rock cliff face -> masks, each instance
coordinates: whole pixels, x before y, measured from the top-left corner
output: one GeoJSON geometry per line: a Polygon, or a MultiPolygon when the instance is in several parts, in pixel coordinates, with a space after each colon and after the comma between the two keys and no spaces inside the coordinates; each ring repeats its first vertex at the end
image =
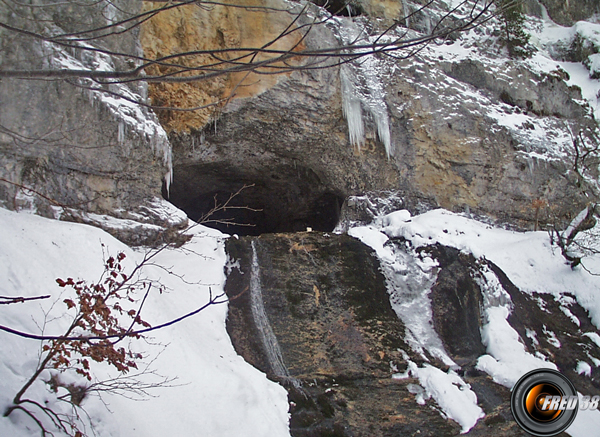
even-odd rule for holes
{"type": "MultiPolygon", "coordinates": [[[[249,184],[232,203],[250,208],[231,212],[235,221],[253,227],[228,227],[226,231],[258,233],[312,228],[332,230],[345,198],[370,191],[393,190],[403,197],[408,208],[442,207],[456,211],[467,210],[524,228],[568,221],[587,201],[574,170],[571,136],[583,130],[596,132],[590,106],[565,69],[540,67],[542,61],[507,60],[497,42],[493,21],[458,40],[439,46],[433,45],[402,60],[373,54],[342,67],[293,71],[283,75],[235,74],[193,84],[155,84],[150,87],[150,102],[161,107],[206,108],[194,111],[158,111],[163,129],[151,111],[110,94],[84,89],[94,86],[137,99],[146,97],[145,86],[130,85],[3,80],[0,89],[2,100],[16,102],[2,111],[2,176],[2,199],[6,207],[19,209],[35,202],[38,212],[50,216],[52,201],[80,210],[134,219],[127,211],[145,214],[142,208],[161,192],[196,220],[215,205],[249,184]],[[26,195],[22,185],[33,189],[41,195],[26,195]],[[174,184],[169,186],[173,162],[174,184]]],[[[359,39],[368,44],[396,17],[409,17],[399,23],[425,33],[456,3],[438,0],[420,12],[416,3],[358,0],[349,8],[328,7],[341,16],[333,16],[311,4],[284,39],[277,39],[303,6],[278,0],[257,0],[245,8],[188,6],[161,12],[138,29],[100,39],[102,48],[131,54],[131,58],[83,52],[21,34],[13,39],[3,38],[2,69],[50,68],[120,69],[140,63],[135,56],[159,57],[181,50],[222,49],[226,58],[251,45],[296,50],[329,48],[359,39]],[[305,36],[295,30],[325,19],[305,36]]],[[[57,5],[48,10],[23,7],[1,9],[5,21],[36,32],[37,23],[46,23],[45,34],[52,37],[113,23],[142,8],[142,1],[112,7],[102,3],[88,7],[57,5]]],[[[599,46],[580,25],[571,39],[539,46],[563,64],[570,59],[585,63],[594,75],[594,57],[599,46]]],[[[581,9],[593,14],[583,0],[561,7],[549,0],[544,3],[551,17],[571,16],[581,9]]],[[[169,74],[169,66],[156,64],[147,72],[169,74]]],[[[307,59],[294,59],[292,67],[303,65],[307,59]]],[[[541,10],[541,4],[531,1],[528,8],[541,10]]],[[[147,216],[144,221],[155,224],[157,218],[147,216]]],[[[161,3],[144,2],[146,9],[161,3]]]]}
{"type": "MultiPolygon", "coordinates": [[[[282,36],[294,15],[284,3],[276,0],[252,0],[245,3],[245,7],[229,6],[225,3],[202,7],[194,4],[170,9],[154,16],[142,26],[141,41],[146,58],[156,59],[176,53],[193,51],[222,50],[216,58],[208,54],[195,57],[191,60],[184,58],[178,61],[183,65],[191,67],[215,61],[220,56],[233,62],[236,56],[241,56],[240,62],[245,62],[249,59],[246,52],[234,52],[230,50],[258,47],[267,47],[271,50],[304,49],[299,32],[282,36]]],[[[154,84],[150,86],[150,94],[153,105],[166,107],[189,108],[208,106],[207,108],[191,112],[158,111],[163,125],[168,131],[186,132],[202,128],[212,119],[218,117],[220,106],[234,96],[238,98],[254,97],[281,81],[282,76],[249,74],[244,71],[202,82],[177,84],[154,84]]],[[[169,74],[169,66],[158,65],[147,69],[150,74],[169,74]]],[[[161,2],[145,2],[145,9],[153,10],[162,6],[161,2]]],[[[254,58],[259,61],[265,56],[260,54],[254,58]]]]}
{"type": "MultiPolygon", "coordinates": [[[[565,223],[587,201],[574,179],[570,133],[597,129],[589,107],[577,86],[571,85],[569,74],[560,68],[539,68],[539,63],[502,58],[502,49],[494,44],[493,27],[484,27],[464,40],[430,47],[403,60],[371,55],[355,65],[319,70],[298,71],[259,87],[254,96],[238,96],[212,116],[210,124],[204,115],[188,125],[174,125],[170,135],[174,150],[174,183],[169,200],[197,219],[211,206],[215,195],[221,198],[245,185],[255,185],[239,198],[239,204],[262,210],[262,214],[241,214],[237,222],[257,224],[265,217],[280,217],[287,225],[276,223],[266,228],[276,232],[311,226],[324,229],[312,210],[334,211],[341,199],[369,191],[392,190],[399,192],[409,205],[438,206],[455,211],[467,210],[525,228],[533,228],[535,223],[565,223]]],[[[308,49],[341,44],[353,34],[367,42],[381,23],[368,16],[332,18],[327,26],[316,27],[303,41],[308,49]]],[[[410,17],[410,26],[423,31],[435,25],[437,17],[449,9],[449,2],[440,2],[410,17]]],[[[371,8],[361,7],[365,14],[386,6],[375,1],[371,8]]],[[[322,12],[311,10],[314,16],[323,17],[322,12]]],[[[244,232],[235,227],[226,229],[231,232],[244,232]]]]}
{"type": "Polygon", "coordinates": [[[552,19],[559,24],[569,26],[574,24],[575,22],[588,19],[592,17],[600,11],[600,5],[596,2],[592,0],[561,1],[559,0],[539,0],[539,4],[543,5],[552,19]]]}
{"type": "MultiPolygon", "coordinates": [[[[528,23],[537,52],[530,60],[509,59],[498,41],[497,20],[413,52],[371,54],[353,62],[330,65],[345,57],[329,60],[326,68],[304,68],[311,59],[293,58],[286,74],[237,73],[202,82],[143,85],[4,79],[0,82],[0,198],[4,207],[100,225],[131,245],[160,243],[185,226],[187,218],[156,197],[161,194],[195,220],[207,217],[216,228],[246,236],[227,240],[229,257],[227,291],[230,299],[228,329],[236,349],[249,362],[288,388],[293,436],[458,435],[462,427],[440,415],[441,406],[427,396],[414,373],[419,368],[450,375],[461,390],[474,392],[485,415],[468,433],[477,436],[523,435],[510,416],[509,391],[476,368],[476,362],[486,351],[482,334],[485,274],[493,277],[515,305],[508,320],[523,340],[527,352],[551,358],[583,393],[599,391],[597,367],[585,378],[574,363],[598,360],[598,347],[586,333],[597,333],[585,310],[569,298],[569,310],[580,322],[577,327],[556,297],[519,290],[495,264],[438,244],[414,250],[401,238],[389,239],[394,251],[406,263],[398,275],[408,277],[397,289],[426,291],[437,352],[413,346],[409,333],[416,328],[400,317],[390,299],[390,270],[363,244],[347,235],[332,234],[400,208],[416,212],[442,207],[522,229],[567,224],[598,192],[598,160],[582,163],[579,146],[597,147],[597,88],[582,89],[579,85],[600,74],[600,40],[595,23],[580,23],[568,29],[551,24],[544,13],[565,26],[594,16],[598,2],[529,0],[525,8],[535,17],[528,23]],[[163,108],[155,113],[130,101],[142,100],[163,108]],[[425,270],[419,260],[430,257],[436,266],[425,270]],[[194,111],[172,111],[171,106],[194,111]]],[[[152,17],[138,30],[103,38],[102,47],[132,56],[109,56],[22,34],[9,40],[7,30],[0,27],[0,69],[51,68],[113,70],[138,66],[141,55],[153,59],[181,51],[204,52],[200,58],[180,62],[191,69],[210,58],[205,50],[219,48],[224,63],[249,46],[298,51],[346,45],[356,41],[372,45],[389,25],[390,38],[415,36],[432,31],[441,17],[460,4],[449,21],[455,24],[469,15],[468,5],[456,0],[438,0],[419,12],[425,1],[357,0],[350,2],[251,0],[243,7],[221,4],[174,8],[152,17]]],[[[0,5],[0,20],[49,36],[69,36],[89,27],[101,28],[144,8],[155,8],[163,2],[119,1],[86,7],[57,3],[52,10],[0,5]]],[[[171,66],[157,62],[147,72],[169,75],[171,66]]]]}
{"type": "MultiPolygon", "coordinates": [[[[150,243],[159,226],[184,225],[181,216],[172,223],[154,210],[164,182],[171,179],[171,151],[167,136],[152,111],[133,103],[147,92],[142,85],[116,85],[104,86],[87,81],[35,81],[19,79],[3,79],[0,83],[0,177],[0,201],[9,209],[30,209],[49,217],[60,216],[73,220],[92,222],[105,228],[133,244],[150,243]],[[138,226],[139,236],[120,234],[117,227],[105,226],[103,220],[93,218],[86,213],[109,214],[120,219],[134,219],[147,224],[138,226]],[[87,89],[91,87],[115,92],[130,98],[132,102],[87,89]]],[[[66,3],[46,8],[0,5],[0,20],[15,27],[48,35],[48,41],[0,29],[0,67],[4,70],[29,70],[54,68],[104,70],[123,69],[136,62],[123,56],[109,56],[104,54],[78,50],[76,41],[70,47],[49,41],[52,37],[105,26],[130,16],[141,8],[140,1],[119,1],[110,6],[100,2],[94,5],[77,7],[66,3]]],[[[139,57],[141,51],[137,31],[101,38],[100,48],[139,57]]]]}
{"type": "MultiPolygon", "coordinates": [[[[462,431],[455,422],[443,420],[433,399],[427,400],[425,409],[416,402],[418,379],[407,370],[413,365],[431,364],[447,372],[449,365],[427,351],[420,354],[404,340],[409,330],[419,330],[414,326],[405,326],[392,309],[379,263],[371,249],[347,235],[307,232],[291,234],[274,234],[228,240],[227,248],[231,261],[226,290],[231,300],[227,326],[236,350],[249,362],[288,388],[291,414],[290,428],[293,436],[338,436],[457,435],[462,431]]],[[[419,256],[432,256],[438,263],[430,293],[433,326],[450,358],[460,366],[459,375],[474,393],[486,416],[466,435],[481,436],[527,435],[513,421],[510,411],[509,391],[475,368],[477,360],[486,351],[481,338],[483,298],[479,277],[488,269],[492,270],[515,304],[509,321],[527,342],[525,346],[530,353],[540,351],[549,356],[581,392],[594,393],[600,388],[595,371],[592,379],[576,373],[574,363],[600,351],[597,345],[580,332],[596,331],[583,309],[576,304],[569,308],[582,321],[578,328],[560,308],[560,303],[546,294],[527,295],[518,290],[496,265],[479,261],[452,248],[437,245],[421,248],[419,256]],[[557,333],[556,341],[547,336],[548,331],[557,333]]],[[[392,242],[407,256],[412,256],[402,240],[392,242]]]]}

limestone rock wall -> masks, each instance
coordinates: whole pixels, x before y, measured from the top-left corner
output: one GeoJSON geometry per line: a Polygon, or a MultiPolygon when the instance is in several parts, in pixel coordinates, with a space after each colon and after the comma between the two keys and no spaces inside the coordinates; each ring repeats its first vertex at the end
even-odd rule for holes
{"type": "MultiPolygon", "coordinates": [[[[187,84],[134,85],[4,80],[0,83],[0,139],[2,171],[1,198],[7,208],[31,207],[51,217],[50,200],[90,212],[109,213],[121,217],[161,193],[186,211],[202,215],[216,195],[223,196],[252,185],[242,203],[263,214],[241,217],[255,224],[265,217],[275,225],[270,230],[283,230],[277,220],[293,223],[292,229],[302,229],[317,222],[335,222],[343,198],[383,189],[398,193],[410,208],[439,206],[456,211],[466,210],[529,229],[537,223],[565,223],[587,202],[572,171],[568,135],[580,127],[596,130],[591,111],[565,71],[542,72],[525,63],[504,59],[491,42],[492,26],[475,30],[460,48],[470,53],[461,57],[435,45],[402,60],[376,55],[343,67],[311,68],[278,75],[238,73],[187,84]],[[150,109],[114,97],[114,93],[144,100],[148,91],[151,104],[184,108],[207,107],[196,111],[158,111],[160,123],[150,109]],[[364,139],[353,141],[352,120],[364,123],[364,139]],[[362,114],[348,122],[347,106],[362,114]],[[42,195],[27,194],[21,186],[31,187],[42,195]],[[107,93],[81,88],[100,85],[107,93]],[[175,184],[169,188],[172,162],[175,184]],[[329,218],[317,217],[325,209],[329,218]],[[518,125],[506,120],[522,119],[518,125]],[[559,144],[554,152],[548,145],[559,144]]],[[[316,5],[280,0],[255,0],[242,8],[232,4],[177,7],[156,15],[140,28],[93,40],[96,45],[131,56],[108,56],[2,31],[1,68],[67,68],[122,69],[140,65],[139,55],[157,59],[178,51],[222,50],[221,66],[246,53],[246,47],[300,50],[334,47],[358,37],[370,42],[389,20],[410,14],[419,2],[355,1],[360,16],[333,17],[316,5]],[[291,33],[280,41],[276,37],[287,28],[291,33]],[[305,15],[292,22],[303,7],[305,15]]],[[[3,20],[41,34],[60,35],[113,23],[144,8],[162,7],[163,2],[99,3],[89,7],[61,4],[52,8],[0,7],[3,20]]],[[[426,32],[455,2],[440,0],[400,24],[393,32],[426,32]]],[[[207,57],[176,59],[191,69],[207,57]]],[[[169,65],[162,63],[148,68],[149,73],[169,73],[169,65]]],[[[310,59],[296,58],[291,67],[307,66],[310,59]]],[[[582,2],[570,2],[565,13],[580,7],[582,2]]],[[[555,52],[567,60],[564,46],[555,52]]]]}
{"type": "MultiPolygon", "coordinates": [[[[146,58],[156,59],[176,53],[195,51],[220,50],[215,57],[208,54],[197,56],[175,58],[177,64],[192,67],[208,63],[219,69],[234,66],[236,62],[260,61],[272,55],[264,54],[256,55],[244,48],[267,48],[271,50],[299,50],[303,48],[301,32],[292,32],[281,37],[294,17],[293,10],[287,3],[276,0],[252,0],[240,6],[234,1],[227,1],[221,4],[209,5],[192,4],[167,10],[154,16],[142,26],[141,40],[146,58]]],[[[151,103],[156,106],[190,108],[212,105],[204,109],[191,112],[158,111],[163,125],[168,131],[187,131],[204,127],[210,120],[217,117],[223,104],[231,99],[256,96],[278,83],[283,76],[238,72],[205,81],[173,84],[163,83],[150,85],[151,103]]],[[[171,71],[169,65],[157,65],[147,70],[151,74],[167,74],[171,71]]],[[[162,3],[145,2],[145,9],[156,10],[162,3]]],[[[192,71],[191,75],[199,73],[192,71]]]]}
{"type": "MultiPolygon", "coordinates": [[[[137,83],[106,85],[84,80],[41,80],[3,79],[0,84],[0,202],[8,209],[29,209],[46,216],[88,221],[86,213],[110,214],[116,217],[159,224],[160,219],[148,212],[156,198],[161,196],[161,187],[171,179],[171,150],[166,133],[151,110],[134,103],[145,98],[146,86],[137,83]],[[92,86],[109,92],[91,91],[92,86]],[[72,211],[65,215],[65,207],[72,211]],[[132,102],[117,96],[123,95],[132,102]]],[[[142,54],[137,28],[124,32],[124,26],[105,28],[140,12],[141,1],[118,1],[112,3],[96,2],[88,6],[66,2],[38,7],[0,5],[0,19],[11,26],[48,37],[44,40],[4,29],[0,30],[0,68],[4,70],[69,69],[129,70],[139,62],[136,58],[142,54]],[[97,28],[102,30],[86,33],[83,41],[70,42],[66,36],[56,43],[51,41],[52,37],[75,34],[97,28]],[[83,43],[123,55],[114,56],[92,51],[83,51],[78,48],[83,43]],[[112,29],[118,34],[101,36],[112,29]]],[[[127,241],[139,243],[143,238],[123,238],[127,241]]],[[[102,226],[102,220],[95,220],[95,224],[102,226]]]]}
{"type": "Polygon", "coordinates": [[[229,296],[240,295],[231,301],[227,328],[237,352],[251,363],[288,389],[290,405],[290,431],[293,436],[358,436],[411,435],[419,430],[427,435],[455,435],[460,430],[453,422],[443,420],[433,409],[419,407],[406,387],[412,380],[395,380],[391,378],[394,366],[403,371],[406,366],[400,350],[410,350],[403,340],[404,328],[390,306],[382,275],[368,248],[358,241],[345,235],[323,236],[317,233],[268,234],[252,240],[246,238],[228,240],[228,255],[239,263],[239,269],[234,268],[228,278],[226,289],[229,296]],[[258,325],[252,302],[257,292],[261,293],[264,310],[281,353],[283,367],[274,365],[265,349],[259,330],[266,330],[258,325]],[[257,283],[261,283],[261,291],[255,289],[257,283]]]}
{"type": "MultiPolygon", "coordinates": [[[[403,60],[374,56],[353,69],[360,92],[365,135],[361,148],[351,142],[348,123],[342,109],[346,97],[339,69],[297,71],[264,85],[256,95],[238,96],[209,118],[201,115],[192,123],[173,130],[170,137],[174,148],[175,181],[170,200],[187,211],[219,192],[234,192],[243,185],[270,186],[277,177],[290,185],[298,185],[286,176],[290,167],[313,176],[309,185],[316,187],[313,198],[329,193],[342,198],[371,191],[390,190],[400,193],[410,205],[446,208],[455,211],[469,211],[529,229],[540,223],[566,223],[587,201],[574,181],[568,135],[582,126],[594,130],[596,125],[577,87],[568,85],[569,75],[559,69],[552,72],[537,71],[526,63],[501,58],[501,49],[488,49],[492,26],[478,30],[481,40],[474,39],[464,49],[471,53],[460,57],[434,45],[403,60]],[[388,160],[376,115],[386,112],[392,151],[388,160]],[[523,117],[522,124],[513,125],[505,120],[523,117]],[[378,98],[380,103],[375,112],[369,104],[378,98]]],[[[382,24],[374,16],[328,18],[327,24],[315,27],[303,41],[308,49],[340,45],[346,34],[361,33],[365,39],[382,24]]],[[[412,17],[411,27],[424,31],[450,7],[448,2],[438,1],[431,8],[412,17]]],[[[323,11],[313,8],[298,24],[326,17],[323,11]]],[[[364,2],[374,9],[381,8],[388,14],[401,14],[405,11],[388,9],[383,2],[364,2]]],[[[261,201],[250,206],[263,209],[272,207],[261,201]]],[[[300,200],[308,204],[314,201],[309,198],[300,200]]]]}
{"type": "MultiPolygon", "coordinates": [[[[562,79],[535,75],[509,63],[494,69],[480,61],[464,60],[453,62],[423,56],[406,62],[403,67],[404,74],[395,76],[389,83],[388,104],[396,121],[395,138],[397,149],[396,162],[403,167],[412,192],[424,196],[431,195],[433,204],[455,211],[468,210],[497,218],[505,222],[525,225],[533,219],[535,211],[531,203],[538,199],[544,199],[543,219],[552,221],[552,217],[566,218],[585,203],[573,182],[562,176],[568,173],[571,164],[567,161],[555,160],[538,160],[530,157],[529,152],[542,146],[528,133],[535,125],[523,125],[515,129],[502,126],[487,110],[495,105],[502,113],[531,113],[536,120],[543,120],[549,130],[562,130],[566,119],[593,124],[585,115],[586,109],[576,102],[581,98],[578,90],[569,88],[562,79]]],[[[547,140],[551,145],[556,141],[549,136],[547,140]]]]}
{"type": "Polygon", "coordinates": [[[551,18],[556,22],[563,25],[571,25],[578,21],[588,19],[593,17],[600,12],[600,5],[595,0],[571,0],[567,1],[561,0],[538,0],[546,9],[551,18]]]}

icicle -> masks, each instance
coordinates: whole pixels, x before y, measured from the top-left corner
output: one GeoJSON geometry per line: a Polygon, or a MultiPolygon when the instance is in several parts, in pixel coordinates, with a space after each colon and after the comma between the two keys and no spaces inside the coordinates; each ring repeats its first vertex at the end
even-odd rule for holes
{"type": "Polygon", "coordinates": [[[392,148],[391,137],[387,107],[384,101],[384,96],[377,78],[372,74],[364,72],[368,83],[372,85],[369,89],[370,95],[363,97],[349,77],[349,73],[343,66],[340,71],[340,75],[342,92],[342,106],[343,112],[348,124],[350,143],[355,146],[360,150],[365,141],[365,135],[362,108],[363,104],[366,106],[373,117],[377,127],[377,133],[379,140],[383,143],[388,160],[393,152],[392,148]]]}
{"type": "MultiPolygon", "coordinates": [[[[167,192],[167,196],[171,195],[170,194],[170,186],[173,180],[173,172],[172,153],[172,149],[171,144],[166,137],[161,137],[162,141],[161,143],[161,147],[163,154],[163,163],[167,166],[168,170],[164,177],[165,183],[165,187],[167,192]]],[[[158,139],[158,134],[154,136],[158,139]]]]}
{"type": "Polygon", "coordinates": [[[535,158],[531,156],[527,156],[527,160],[530,176],[532,176],[533,177],[535,169],[535,158]]]}
{"type": "Polygon", "coordinates": [[[170,186],[172,182],[173,174],[172,168],[164,175],[165,187],[167,195],[167,200],[170,196],[170,186]]]}
{"type": "Polygon", "coordinates": [[[408,15],[409,15],[409,9],[407,0],[402,0],[403,10],[404,19],[405,23],[405,27],[410,27],[410,19],[408,15]]]}
{"type": "MultiPolygon", "coordinates": [[[[374,55],[366,55],[359,61],[343,65],[340,69],[340,75],[343,112],[348,124],[350,143],[360,150],[365,141],[365,128],[363,118],[363,109],[367,109],[372,116],[377,128],[377,136],[385,148],[388,160],[393,152],[388,111],[385,101],[385,91],[378,74],[385,71],[385,67],[374,55]]],[[[353,43],[361,39],[362,29],[350,20],[343,20],[343,25],[340,29],[340,40],[345,45],[353,43]]]]}
{"type": "Polygon", "coordinates": [[[372,110],[371,113],[376,121],[377,127],[377,133],[380,140],[384,145],[387,157],[389,159],[392,152],[391,135],[389,125],[389,118],[387,110],[383,111],[378,111],[372,110]]]}
{"type": "Polygon", "coordinates": [[[364,143],[364,128],[361,103],[360,99],[356,96],[355,87],[349,77],[345,67],[340,68],[341,89],[342,95],[342,107],[344,116],[347,120],[348,126],[350,143],[358,148],[359,150],[364,143]]]}
{"type": "Polygon", "coordinates": [[[118,134],[117,140],[119,145],[122,145],[124,141],[125,133],[125,124],[123,120],[121,119],[119,119],[118,125],[118,129],[117,136],[118,134]]]}
{"type": "Polygon", "coordinates": [[[289,378],[289,374],[283,360],[282,354],[276,338],[273,332],[265,311],[262,295],[262,287],[260,277],[260,268],[254,239],[251,243],[252,251],[252,262],[250,276],[250,301],[252,316],[256,327],[259,333],[260,339],[272,371],[276,377],[289,378]]]}
{"type": "Polygon", "coordinates": [[[425,17],[426,19],[426,31],[427,35],[431,35],[432,26],[431,21],[431,17],[428,13],[425,17]]]}
{"type": "Polygon", "coordinates": [[[109,2],[107,6],[106,7],[105,12],[106,24],[109,25],[113,24],[116,20],[117,10],[115,6],[111,3],[109,2]]]}

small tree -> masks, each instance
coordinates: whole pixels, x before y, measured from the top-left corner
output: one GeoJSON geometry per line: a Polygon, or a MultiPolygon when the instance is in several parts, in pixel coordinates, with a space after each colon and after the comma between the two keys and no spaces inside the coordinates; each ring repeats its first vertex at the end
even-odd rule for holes
{"type": "MultiPolygon", "coordinates": [[[[246,209],[246,206],[232,206],[231,201],[250,185],[244,185],[222,204],[215,199],[214,207],[197,222],[181,232],[183,236],[147,252],[141,262],[128,272],[123,265],[126,255],[122,251],[113,256],[105,254],[103,274],[94,282],[84,279],[56,279],[57,285],[65,290],[61,298],[67,315],[73,317],[62,335],[52,336],[22,332],[7,326],[0,325],[0,330],[22,337],[42,341],[41,352],[36,369],[14,397],[12,403],[3,413],[4,418],[16,411],[21,411],[31,418],[41,430],[42,436],[53,435],[53,429],[73,437],[82,437],[86,435],[85,421],[80,413],[84,399],[92,393],[100,394],[108,392],[138,398],[148,395],[147,391],[153,388],[169,386],[174,379],[155,374],[148,366],[138,369],[146,357],[134,348],[135,340],[143,340],[146,333],[168,327],[197,314],[210,306],[224,303],[237,297],[227,298],[224,293],[213,295],[210,286],[208,301],[203,305],[175,319],[153,326],[142,318],[145,301],[152,292],[162,294],[166,287],[159,281],[152,280],[144,275],[145,268],[151,265],[159,268],[189,284],[185,278],[154,262],[155,257],[164,250],[170,248],[186,249],[178,244],[182,240],[189,240],[184,234],[199,224],[215,222],[240,225],[225,216],[218,219],[213,216],[218,213],[225,213],[233,209],[246,209]],[[71,408],[71,413],[62,413],[55,406],[41,402],[28,393],[33,384],[44,377],[49,390],[55,394],[57,400],[68,403],[71,408]],[[106,380],[97,380],[94,375],[94,363],[108,365],[119,372],[119,376],[106,380]],[[62,377],[67,372],[81,376],[80,381],[76,383],[62,377]],[[153,382],[144,382],[143,376],[154,375],[153,382]]],[[[0,296],[0,306],[50,299],[51,294],[31,297],[19,296],[0,296]]],[[[65,210],[70,208],[25,186],[1,179],[22,189],[43,197],[65,210]]]]}
{"type": "Polygon", "coordinates": [[[511,58],[520,59],[531,57],[535,49],[529,43],[530,35],[524,29],[525,17],[522,11],[522,0],[498,0],[498,6],[501,10],[499,15],[501,26],[501,31],[500,42],[502,46],[506,47],[511,58]]]}
{"type": "Polygon", "coordinates": [[[143,358],[141,353],[132,351],[131,347],[118,344],[126,338],[141,339],[141,334],[133,329],[138,325],[148,328],[151,326],[140,317],[143,303],[151,290],[155,287],[160,293],[165,289],[162,285],[138,278],[136,274],[144,265],[137,266],[131,274],[125,273],[122,263],[126,256],[121,252],[114,257],[110,256],[105,260],[104,271],[100,279],[96,283],[71,278],[55,280],[59,287],[71,290],[70,296],[63,300],[67,314],[72,313],[72,321],[62,336],[45,338],[42,345],[42,353],[37,368],[13,398],[13,403],[4,413],[5,418],[15,411],[22,411],[33,419],[41,429],[42,435],[51,434],[42,417],[49,419],[53,427],[71,436],[83,436],[83,431],[77,419],[78,414],[66,415],[57,411],[53,408],[27,396],[27,392],[34,382],[41,378],[44,371],[49,371],[51,376],[46,382],[52,392],[56,393],[59,400],[68,401],[76,410],[95,385],[65,383],[61,382],[61,374],[71,370],[92,382],[91,361],[108,364],[123,374],[138,368],[138,362],[143,358]],[[69,393],[65,396],[58,396],[59,388],[64,388],[69,393]],[[123,324],[129,319],[128,326],[123,324]]]}
{"type": "Polygon", "coordinates": [[[568,126],[572,146],[569,150],[570,159],[572,167],[566,172],[565,177],[574,188],[580,193],[582,198],[587,199],[587,205],[570,223],[564,230],[558,230],[562,227],[557,224],[549,228],[551,243],[559,247],[563,256],[573,268],[580,266],[589,273],[595,275],[600,274],[590,270],[584,263],[585,257],[600,255],[600,236],[596,227],[600,200],[599,170],[600,162],[600,138],[597,133],[597,126],[595,122],[591,125],[579,126],[575,129],[568,126]]]}
{"type": "Polygon", "coordinates": [[[587,256],[599,254],[597,236],[586,231],[592,230],[596,225],[596,204],[591,204],[586,207],[571,223],[563,232],[559,231],[555,228],[550,228],[551,242],[559,247],[563,256],[569,263],[572,269],[580,265],[591,274],[596,274],[588,270],[581,260],[587,256]]]}

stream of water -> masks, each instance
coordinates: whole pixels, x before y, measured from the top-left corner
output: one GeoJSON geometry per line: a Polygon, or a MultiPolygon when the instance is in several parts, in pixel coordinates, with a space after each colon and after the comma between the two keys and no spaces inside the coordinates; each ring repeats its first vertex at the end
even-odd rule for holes
{"type": "Polygon", "coordinates": [[[260,339],[270,367],[274,375],[281,378],[289,378],[289,374],[284,362],[279,345],[265,311],[262,293],[262,286],[260,276],[260,267],[256,248],[255,239],[251,241],[252,252],[252,262],[250,276],[250,301],[252,317],[259,333],[260,339]]]}

